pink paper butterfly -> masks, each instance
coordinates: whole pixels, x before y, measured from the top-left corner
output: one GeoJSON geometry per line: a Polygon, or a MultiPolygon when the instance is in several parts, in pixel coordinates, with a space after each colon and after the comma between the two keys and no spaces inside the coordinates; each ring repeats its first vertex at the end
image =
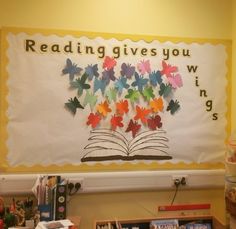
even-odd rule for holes
{"type": "Polygon", "coordinates": [[[172,88],[176,89],[176,88],[184,86],[183,85],[183,84],[182,80],[181,75],[177,74],[175,75],[171,75],[171,76],[167,78],[172,87],[172,88]]]}
{"type": "Polygon", "coordinates": [[[116,64],[117,63],[115,59],[108,56],[106,56],[103,64],[103,68],[106,70],[109,70],[113,68],[116,64]]]}
{"type": "Polygon", "coordinates": [[[167,75],[165,76],[170,77],[171,75],[171,73],[173,73],[179,70],[178,69],[176,66],[172,66],[168,64],[164,61],[162,61],[162,68],[163,68],[161,72],[161,75],[167,75]]]}
{"type": "Polygon", "coordinates": [[[139,62],[137,66],[138,70],[141,74],[142,75],[144,75],[146,73],[151,73],[150,63],[149,60],[143,61],[145,60],[141,61],[140,64],[139,62]]]}

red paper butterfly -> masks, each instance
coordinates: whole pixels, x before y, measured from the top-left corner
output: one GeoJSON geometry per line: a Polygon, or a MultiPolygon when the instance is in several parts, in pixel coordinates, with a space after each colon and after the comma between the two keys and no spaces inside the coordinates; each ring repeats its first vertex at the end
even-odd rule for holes
{"type": "Polygon", "coordinates": [[[112,130],[116,130],[117,127],[123,127],[124,126],[122,122],[123,120],[124,119],[120,116],[113,115],[110,122],[111,122],[111,126],[112,130]]]}
{"type": "Polygon", "coordinates": [[[140,119],[143,123],[146,123],[147,121],[147,117],[151,111],[152,110],[140,107],[137,105],[136,108],[136,114],[134,118],[136,120],[140,119]]]}
{"type": "Polygon", "coordinates": [[[140,124],[139,124],[135,121],[134,121],[131,119],[125,132],[130,132],[131,130],[132,134],[133,138],[134,138],[139,130],[140,130],[141,126],[140,124]]]}
{"type": "Polygon", "coordinates": [[[168,64],[164,61],[162,61],[162,68],[163,68],[161,72],[161,75],[167,75],[165,76],[170,77],[172,73],[176,72],[177,70],[178,72],[178,68],[176,66],[172,66],[168,64]]]}
{"type": "Polygon", "coordinates": [[[110,70],[110,69],[114,68],[114,67],[116,64],[117,63],[115,59],[108,56],[106,56],[103,64],[103,68],[106,70],[110,70]]]}
{"type": "Polygon", "coordinates": [[[162,126],[161,117],[158,115],[154,116],[156,117],[152,117],[147,120],[148,127],[152,130],[156,130],[157,128],[161,128],[162,126]]]}
{"type": "Polygon", "coordinates": [[[96,113],[94,114],[95,113],[90,113],[90,115],[88,117],[87,125],[91,125],[92,127],[93,128],[94,128],[100,123],[101,119],[100,115],[96,113]]]}

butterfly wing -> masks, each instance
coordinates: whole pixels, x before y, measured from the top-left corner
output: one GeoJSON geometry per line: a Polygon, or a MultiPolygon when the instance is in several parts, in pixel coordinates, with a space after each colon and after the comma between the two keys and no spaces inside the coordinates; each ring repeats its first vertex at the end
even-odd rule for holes
{"type": "Polygon", "coordinates": [[[120,72],[121,76],[125,76],[127,71],[127,64],[126,63],[122,63],[121,67],[121,71],[120,72]]]}
{"type": "Polygon", "coordinates": [[[72,65],[72,63],[70,59],[68,58],[66,61],[66,65],[64,69],[62,71],[63,74],[67,74],[71,71],[72,65]]]}

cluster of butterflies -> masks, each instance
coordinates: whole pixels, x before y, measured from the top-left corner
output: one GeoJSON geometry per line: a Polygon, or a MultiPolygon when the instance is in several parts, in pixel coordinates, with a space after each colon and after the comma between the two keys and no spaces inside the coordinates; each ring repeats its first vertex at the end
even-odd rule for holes
{"type": "MultiPolygon", "coordinates": [[[[124,115],[128,115],[130,110],[135,110],[135,114],[130,120],[126,128],[125,132],[131,132],[133,137],[138,133],[143,125],[152,130],[163,127],[159,113],[164,111],[164,101],[178,88],[183,86],[182,78],[178,72],[178,68],[162,61],[162,69],[159,71],[152,71],[149,60],[140,61],[136,66],[126,63],[122,63],[118,78],[115,74],[115,68],[117,64],[116,60],[112,57],[106,56],[103,62],[101,76],[99,73],[97,64],[88,65],[84,70],[79,67],[68,58],[66,61],[66,65],[62,71],[63,75],[69,75],[70,88],[77,90],[77,96],[68,100],[65,104],[66,108],[75,116],[77,109],[84,109],[88,104],[93,112],[88,115],[87,121],[87,125],[96,128],[100,125],[101,121],[110,116],[110,125],[112,130],[124,127],[124,115]],[[145,108],[139,105],[139,98],[143,98],[147,105],[145,108]],[[100,91],[102,96],[98,96],[98,91],[100,91]],[[104,99],[98,103],[98,98],[104,99]],[[135,102],[138,105],[134,106],[135,102]]],[[[180,107],[179,101],[171,99],[168,103],[166,110],[173,115],[180,107]]]]}

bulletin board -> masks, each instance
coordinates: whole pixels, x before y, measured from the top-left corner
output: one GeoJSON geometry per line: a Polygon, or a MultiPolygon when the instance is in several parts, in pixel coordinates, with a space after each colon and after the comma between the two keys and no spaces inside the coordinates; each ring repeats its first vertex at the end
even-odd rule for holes
{"type": "Polygon", "coordinates": [[[3,28],[1,32],[1,60],[0,123],[0,171],[9,173],[13,172],[47,172],[98,171],[177,169],[215,169],[224,167],[225,144],[230,130],[231,40],[194,39],[150,36],[69,31],[18,28],[3,28]]]}

